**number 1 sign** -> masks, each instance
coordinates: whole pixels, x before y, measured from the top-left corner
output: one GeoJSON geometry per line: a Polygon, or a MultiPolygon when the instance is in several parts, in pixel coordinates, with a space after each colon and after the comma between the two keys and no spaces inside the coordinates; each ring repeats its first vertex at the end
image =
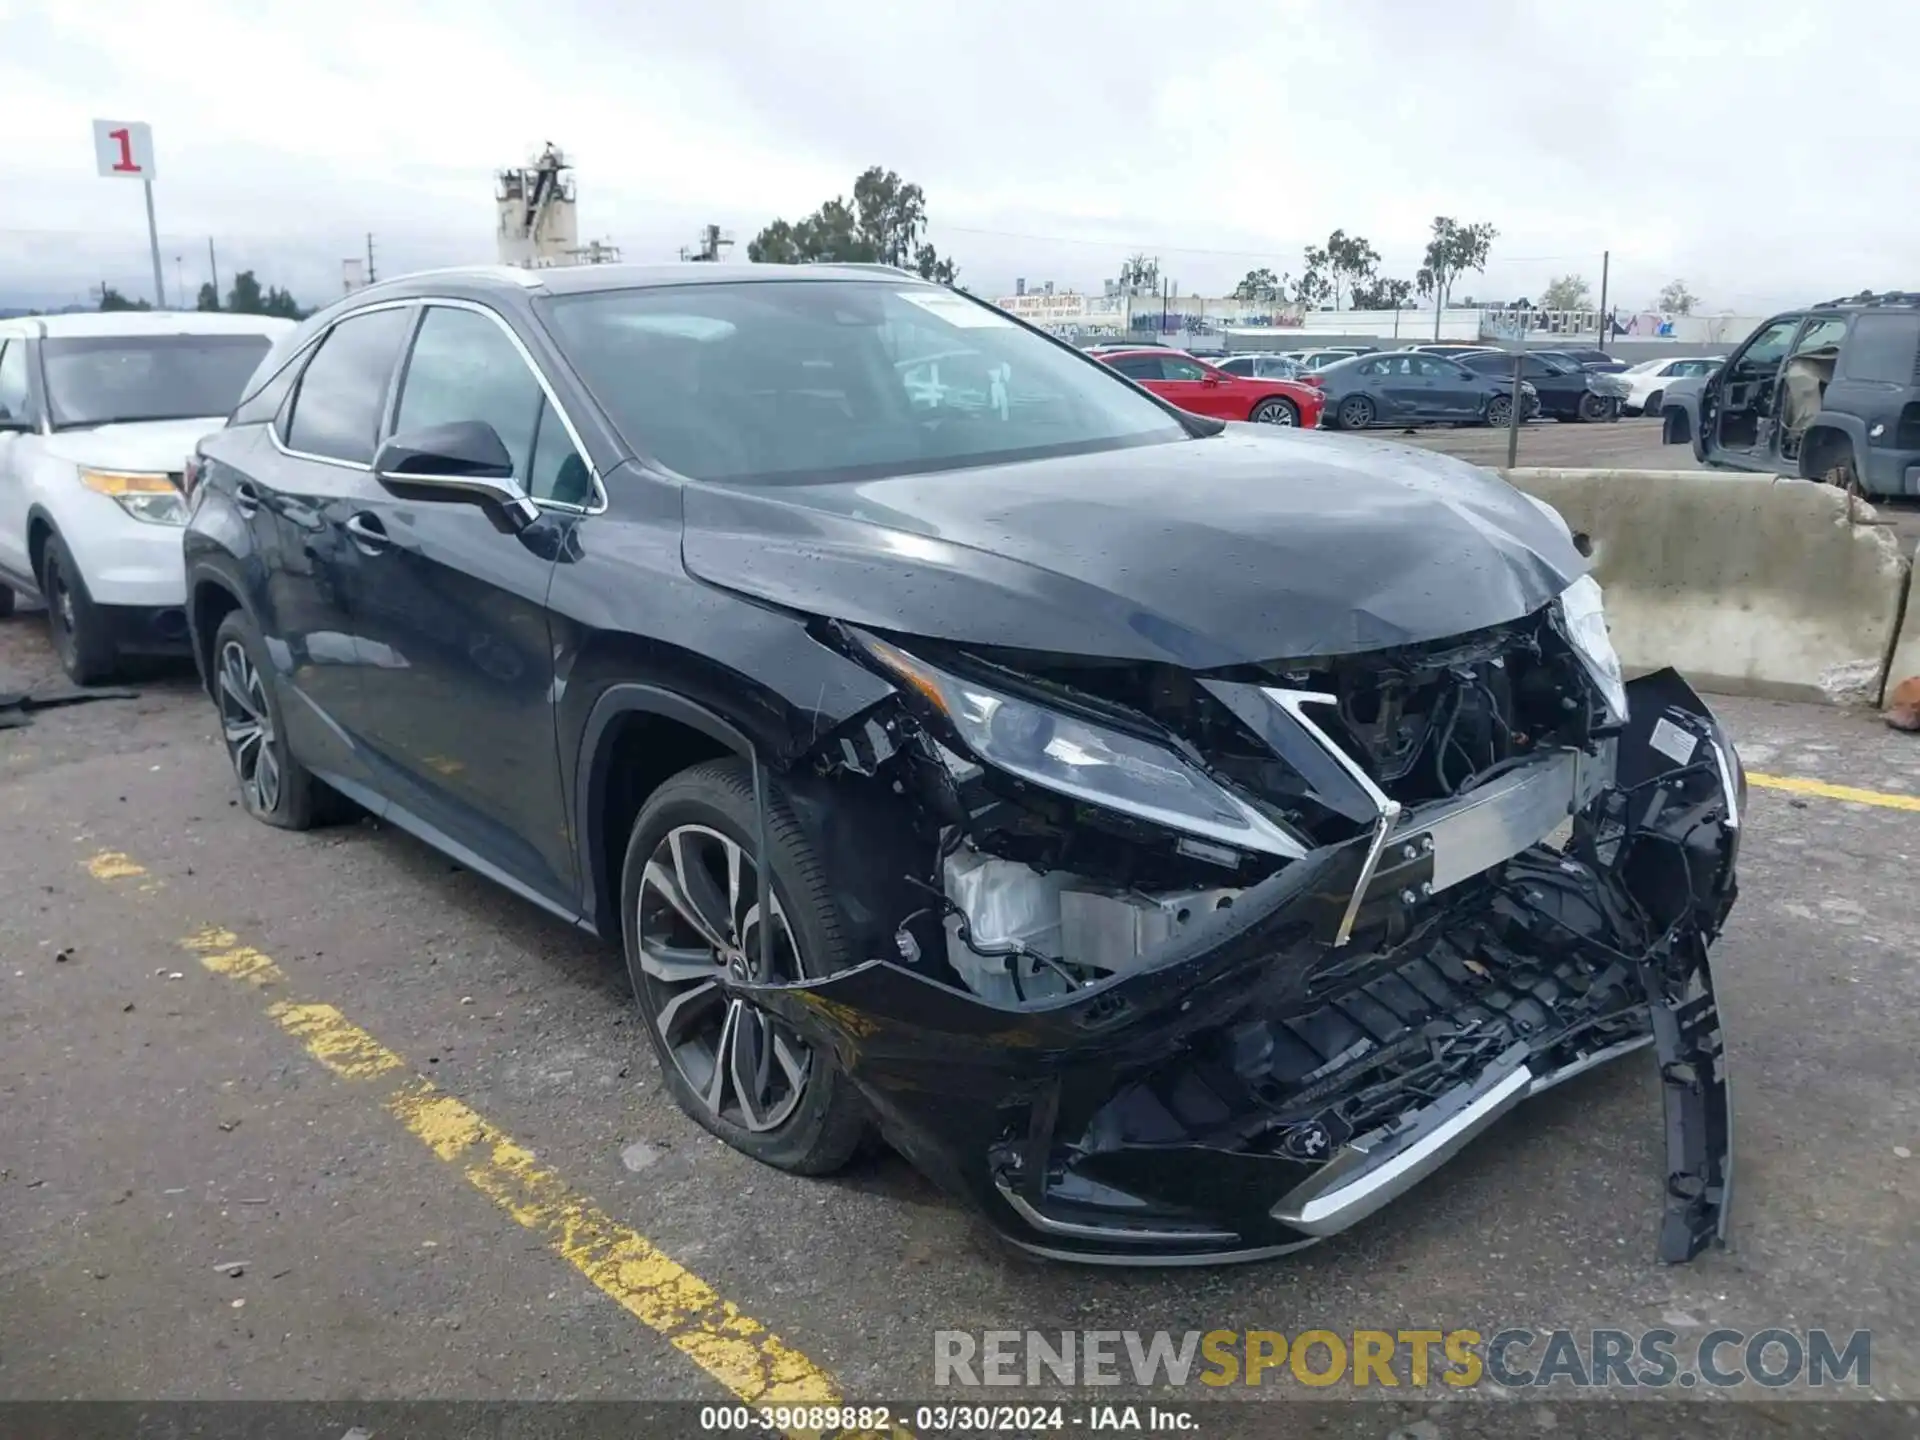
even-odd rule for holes
{"type": "Polygon", "coordinates": [[[142,122],[124,122],[97,119],[92,122],[97,171],[101,177],[142,180],[149,234],[156,306],[164,310],[166,304],[153,199],[154,159],[150,125],[142,122]]]}
{"type": "Polygon", "coordinates": [[[92,124],[98,174],[103,177],[152,180],[155,174],[151,129],[146,123],[94,120],[92,124]]]}

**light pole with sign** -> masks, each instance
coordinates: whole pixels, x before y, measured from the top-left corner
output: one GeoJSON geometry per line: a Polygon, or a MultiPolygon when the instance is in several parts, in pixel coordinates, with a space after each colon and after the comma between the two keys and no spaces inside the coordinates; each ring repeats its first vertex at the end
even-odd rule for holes
{"type": "Polygon", "coordinates": [[[157,308],[165,309],[164,287],[153,199],[154,160],[151,128],[145,123],[95,119],[92,124],[98,174],[104,178],[137,179],[143,182],[157,308]]]}

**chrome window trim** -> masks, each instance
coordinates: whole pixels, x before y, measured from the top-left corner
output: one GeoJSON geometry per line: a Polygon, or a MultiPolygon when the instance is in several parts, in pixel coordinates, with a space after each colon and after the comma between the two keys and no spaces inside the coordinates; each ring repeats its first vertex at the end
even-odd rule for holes
{"type": "MultiPolygon", "coordinates": [[[[489,318],[505,335],[535,380],[552,412],[559,417],[592,482],[593,498],[586,506],[528,496],[536,507],[562,514],[597,515],[608,509],[609,493],[570,415],[561,403],[555,389],[519,335],[499,312],[479,302],[450,296],[426,295],[372,302],[338,315],[306,349],[316,349],[338,325],[352,318],[391,309],[442,307],[469,311],[489,318]]],[[[285,456],[371,474],[371,464],[312,454],[291,448],[280,438],[276,424],[266,426],[276,449],[285,456]]],[[[395,389],[387,397],[388,414],[382,424],[390,426],[396,413],[401,391],[395,389]]],[[[418,334],[418,325],[405,341],[405,356],[410,367],[412,346],[418,334]]],[[[297,412],[298,385],[295,386],[295,408],[297,412]]],[[[404,385],[404,370],[396,377],[404,385]]]]}

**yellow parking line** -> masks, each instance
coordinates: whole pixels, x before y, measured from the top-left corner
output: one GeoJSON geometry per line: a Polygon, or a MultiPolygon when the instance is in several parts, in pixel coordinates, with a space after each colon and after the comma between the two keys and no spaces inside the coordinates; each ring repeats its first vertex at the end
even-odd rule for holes
{"type": "MultiPolygon", "coordinates": [[[[632,1228],[621,1224],[536,1161],[534,1154],[459,1100],[417,1074],[402,1058],[331,1005],[286,997],[287,975],[271,958],[222,927],[206,927],[178,941],[210,972],[274,995],[266,1012],[322,1066],[350,1083],[384,1082],[383,1107],[413,1135],[612,1300],[661,1336],[742,1401],[753,1406],[829,1406],[841,1403],[837,1384],[822,1366],[786,1343],[632,1228]]],[[[144,878],[146,870],[121,852],[101,852],[85,863],[89,873],[106,883],[144,878]]]]}
{"type": "Polygon", "coordinates": [[[1778,790],[1799,795],[1854,802],[1901,810],[1920,812],[1920,796],[1877,791],[1798,777],[1778,776],[1748,772],[1747,779],[1750,786],[1778,790]]]}

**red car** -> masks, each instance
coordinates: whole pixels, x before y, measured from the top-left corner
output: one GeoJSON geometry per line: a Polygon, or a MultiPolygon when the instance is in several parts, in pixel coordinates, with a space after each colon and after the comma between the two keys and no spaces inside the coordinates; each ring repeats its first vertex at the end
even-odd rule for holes
{"type": "Polygon", "coordinates": [[[1324,401],[1320,391],[1308,383],[1280,378],[1257,379],[1230,374],[1174,349],[1156,347],[1101,352],[1097,358],[1157,395],[1190,412],[1221,419],[1309,427],[1318,426],[1324,401]]]}

